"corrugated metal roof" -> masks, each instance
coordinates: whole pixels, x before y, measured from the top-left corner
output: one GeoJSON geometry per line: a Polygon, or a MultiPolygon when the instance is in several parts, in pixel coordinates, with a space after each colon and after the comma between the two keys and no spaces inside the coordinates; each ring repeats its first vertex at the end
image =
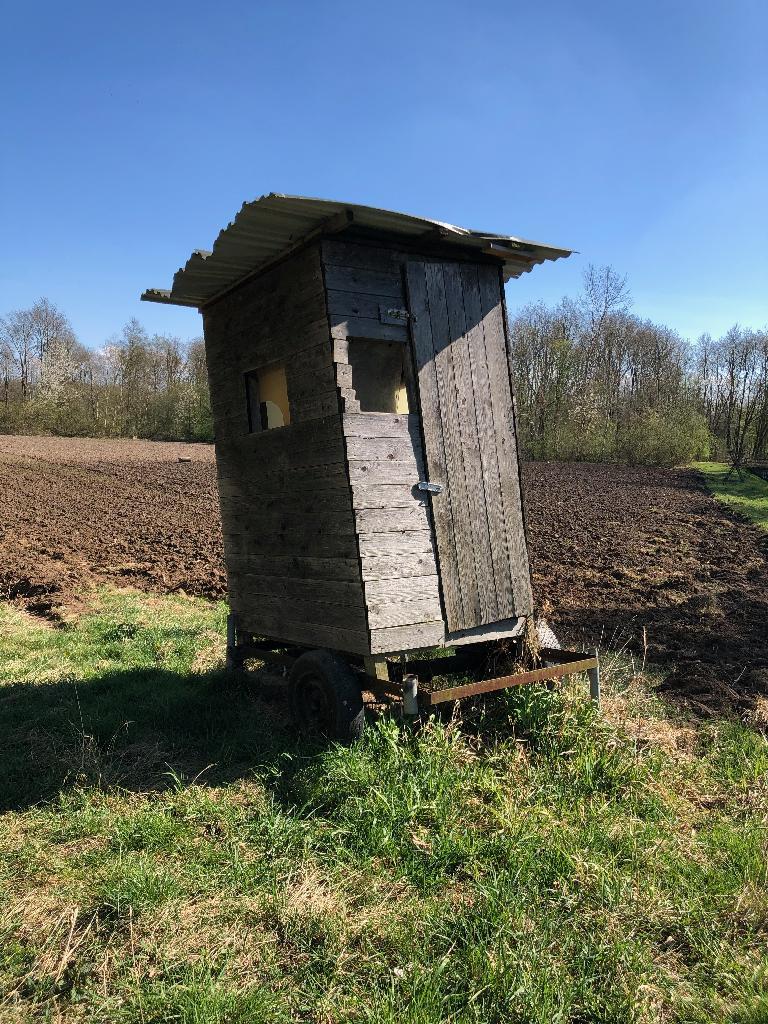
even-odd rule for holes
{"type": "Polygon", "coordinates": [[[470,230],[435,220],[356,204],[271,193],[254,201],[245,202],[233,221],[219,233],[211,251],[195,250],[185,265],[176,273],[171,290],[149,289],[140,296],[143,300],[199,307],[203,306],[264,266],[270,263],[314,233],[336,230],[348,226],[385,232],[413,240],[423,236],[446,243],[491,253],[503,261],[505,281],[528,271],[537,263],[569,256],[572,250],[553,247],[508,235],[470,230]]]}

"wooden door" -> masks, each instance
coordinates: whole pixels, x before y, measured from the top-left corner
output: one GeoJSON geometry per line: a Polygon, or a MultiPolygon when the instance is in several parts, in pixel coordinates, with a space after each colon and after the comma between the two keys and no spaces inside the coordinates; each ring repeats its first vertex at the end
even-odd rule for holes
{"type": "Polygon", "coordinates": [[[512,396],[509,379],[499,270],[487,265],[412,260],[406,265],[410,318],[429,481],[443,485],[442,493],[432,495],[433,521],[448,632],[464,630],[531,613],[530,579],[523,524],[512,396]]]}

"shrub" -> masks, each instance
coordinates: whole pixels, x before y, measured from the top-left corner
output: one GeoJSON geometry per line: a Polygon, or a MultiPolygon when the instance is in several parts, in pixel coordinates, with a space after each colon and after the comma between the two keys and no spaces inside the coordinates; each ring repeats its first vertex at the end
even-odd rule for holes
{"type": "Polygon", "coordinates": [[[609,420],[599,420],[585,425],[569,417],[565,417],[541,438],[534,440],[523,440],[527,457],[544,460],[598,462],[610,461],[614,458],[616,442],[616,428],[609,420]]]}
{"type": "Polygon", "coordinates": [[[616,453],[619,460],[634,465],[675,466],[695,459],[706,460],[711,456],[712,440],[705,418],[698,413],[684,410],[661,413],[650,408],[619,427],[617,436],[616,453]]]}

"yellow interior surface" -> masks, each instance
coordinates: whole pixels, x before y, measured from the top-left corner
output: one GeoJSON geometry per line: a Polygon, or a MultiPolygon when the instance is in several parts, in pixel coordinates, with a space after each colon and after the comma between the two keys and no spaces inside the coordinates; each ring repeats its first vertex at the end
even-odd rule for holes
{"type": "Polygon", "coordinates": [[[289,407],[285,369],[282,365],[276,365],[258,370],[258,376],[259,398],[261,402],[267,402],[277,407],[282,415],[282,425],[289,425],[291,420],[289,407]]]}

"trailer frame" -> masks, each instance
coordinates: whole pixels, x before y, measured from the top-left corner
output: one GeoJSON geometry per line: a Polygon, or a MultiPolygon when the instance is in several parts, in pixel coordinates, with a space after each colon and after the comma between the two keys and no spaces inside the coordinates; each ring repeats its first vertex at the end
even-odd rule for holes
{"type": "Polygon", "coordinates": [[[425,716],[438,709],[443,712],[461,700],[485,696],[519,686],[541,683],[553,684],[566,677],[584,673],[588,677],[590,699],[599,706],[601,693],[599,652],[567,650],[552,646],[539,647],[533,668],[500,675],[493,675],[456,686],[433,688],[430,683],[434,676],[476,666],[483,655],[488,655],[495,647],[495,642],[462,646],[452,653],[437,657],[428,653],[406,652],[379,660],[387,669],[383,672],[370,672],[370,659],[359,658],[332,649],[312,648],[239,634],[234,616],[230,614],[227,625],[227,668],[234,671],[242,670],[247,660],[256,659],[275,665],[282,670],[281,684],[289,688],[294,667],[302,656],[324,651],[351,668],[362,693],[369,693],[380,702],[394,703],[401,699],[405,717],[425,716]]]}

